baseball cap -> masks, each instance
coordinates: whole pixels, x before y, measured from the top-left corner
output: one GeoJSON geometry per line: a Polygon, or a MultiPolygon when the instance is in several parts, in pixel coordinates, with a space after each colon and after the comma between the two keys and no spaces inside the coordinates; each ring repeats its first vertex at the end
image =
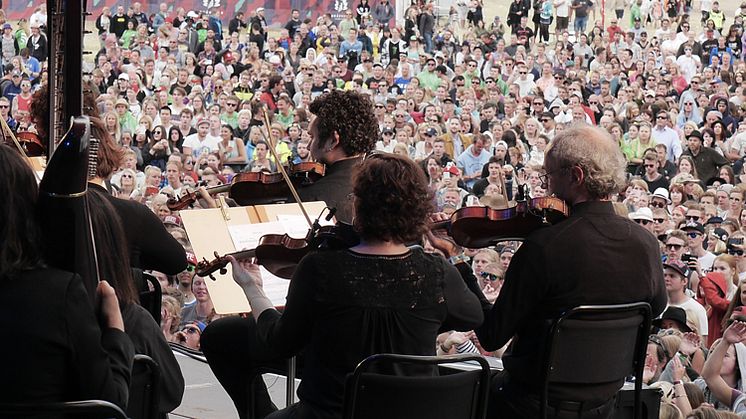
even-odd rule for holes
{"type": "MultiPolygon", "coordinates": [[[[164,225],[179,227],[182,227],[183,225],[181,220],[179,216],[169,215],[164,217],[163,222],[164,225]]],[[[194,256],[193,254],[189,253],[187,253],[187,258],[190,254],[194,256]]]]}
{"type": "Polygon", "coordinates": [[[426,135],[433,136],[437,136],[437,130],[434,128],[428,128],[425,132],[426,135]]]}
{"type": "Polygon", "coordinates": [[[197,126],[204,124],[208,124],[209,126],[210,122],[209,119],[208,119],[204,117],[200,117],[197,122],[197,126]]]}
{"type": "Polygon", "coordinates": [[[12,25],[10,23],[6,23],[3,25],[3,29],[12,29],[12,25]]]}
{"type": "Polygon", "coordinates": [[[704,227],[701,223],[697,222],[689,222],[691,223],[687,223],[682,229],[684,231],[697,231],[701,233],[704,233],[704,227]]]}
{"type": "Polygon", "coordinates": [[[129,81],[130,79],[128,74],[126,73],[121,73],[118,77],[118,79],[125,80],[129,81]]]}
{"type": "Polygon", "coordinates": [[[680,275],[684,277],[688,277],[689,273],[689,268],[682,261],[678,260],[671,260],[663,263],[663,267],[673,270],[680,275]]]}

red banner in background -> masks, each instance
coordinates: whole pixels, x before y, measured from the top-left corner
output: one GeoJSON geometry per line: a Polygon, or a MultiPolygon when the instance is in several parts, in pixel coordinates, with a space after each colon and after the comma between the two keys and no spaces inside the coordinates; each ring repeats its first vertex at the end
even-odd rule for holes
{"type": "MultiPolygon", "coordinates": [[[[323,13],[331,13],[333,17],[340,16],[345,9],[353,9],[352,0],[181,0],[177,2],[166,1],[169,6],[169,11],[174,17],[176,7],[183,7],[187,12],[191,10],[198,12],[212,10],[216,8],[222,11],[222,19],[225,27],[238,11],[242,11],[246,17],[250,16],[255,9],[261,7],[265,7],[265,16],[270,26],[281,27],[289,20],[292,8],[298,8],[301,12],[301,19],[309,18],[314,19],[323,13]]],[[[24,17],[28,19],[36,8],[46,0],[0,0],[4,7],[5,13],[9,20],[16,21],[24,17]]],[[[116,11],[116,7],[121,4],[127,7],[135,1],[99,0],[87,0],[88,6],[88,11],[92,13],[90,19],[95,20],[104,6],[109,6],[114,14],[116,11]]],[[[141,0],[143,11],[149,15],[158,12],[161,0],[141,0]]]]}

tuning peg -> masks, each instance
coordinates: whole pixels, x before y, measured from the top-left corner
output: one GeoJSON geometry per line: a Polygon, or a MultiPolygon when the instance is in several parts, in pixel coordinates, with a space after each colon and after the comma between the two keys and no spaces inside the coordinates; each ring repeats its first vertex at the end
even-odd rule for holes
{"type": "Polygon", "coordinates": [[[227,273],[227,269],[224,267],[219,270],[221,275],[226,275],[227,273]]]}
{"type": "Polygon", "coordinates": [[[213,274],[210,274],[209,277],[214,281],[216,281],[216,279],[213,274]]]}

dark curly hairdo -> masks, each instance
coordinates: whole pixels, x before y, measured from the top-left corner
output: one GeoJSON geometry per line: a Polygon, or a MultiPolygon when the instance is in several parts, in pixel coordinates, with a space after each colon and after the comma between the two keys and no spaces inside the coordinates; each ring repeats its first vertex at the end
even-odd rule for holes
{"type": "Polygon", "coordinates": [[[420,239],[426,228],[428,215],[433,211],[432,194],[428,187],[424,172],[411,160],[394,154],[382,153],[370,155],[354,174],[353,185],[355,217],[354,226],[363,238],[406,243],[410,243],[420,239]]]}
{"type": "Polygon", "coordinates": [[[323,147],[333,136],[335,131],[339,134],[340,144],[346,155],[351,156],[368,152],[374,147],[379,129],[378,123],[373,111],[373,105],[369,97],[356,92],[345,92],[337,90],[321,95],[310,104],[309,109],[316,117],[316,125],[318,132],[319,145],[323,147]]]}

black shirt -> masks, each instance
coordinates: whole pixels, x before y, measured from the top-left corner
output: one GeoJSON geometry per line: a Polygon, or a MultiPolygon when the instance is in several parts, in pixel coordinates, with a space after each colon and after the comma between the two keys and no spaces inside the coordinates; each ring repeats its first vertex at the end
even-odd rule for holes
{"type": "MultiPolygon", "coordinates": [[[[503,346],[512,338],[512,343],[502,358],[505,369],[517,385],[537,395],[541,384],[541,367],[545,349],[543,343],[548,333],[549,324],[567,310],[583,304],[618,304],[644,301],[651,304],[653,318],[665,309],[667,299],[658,243],[654,236],[629,219],[616,215],[611,202],[584,202],[571,207],[569,219],[531,233],[515,254],[507,271],[505,282],[493,307],[486,306],[485,323],[476,331],[483,348],[495,350],[503,346]]],[[[621,386],[622,382],[590,388],[568,386],[558,389],[549,397],[558,400],[576,400],[579,393],[607,401],[621,386]]]]}
{"type": "Polygon", "coordinates": [[[322,417],[341,417],[345,377],[367,356],[378,353],[434,355],[436,335],[443,330],[469,330],[482,322],[478,299],[470,292],[458,271],[439,256],[426,254],[418,247],[400,255],[385,256],[360,254],[349,250],[315,252],[308,255],[300,263],[291,281],[284,312],[269,310],[262,313],[257,322],[257,333],[261,340],[280,356],[289,356],[304,349],[305,361],[302,381],[298,390],[299,399],[313,409],[327,413],[322,417]]]}
{"type": "Polygon", "coordinates": [[[326,175],[319,180],[308,186],[299,188],[298,191],[299,196],[303,202],[316,201],[324,201],[328,206],[337,208],[336,219],[346,223],[352,223],[352,209],[350,204],[349,195],[352,191],[352,175],[353,171],[361,162],[361,158],[350,158],[326,166],[326,175]]]}
{"type": "Polygon", "coordinates": [[[130,267],[155,270],[168,275],[174,275],[184,270],[187,266],[185,249],[166,230],[160,219],[149,209],[144,205],[137,202],[115,197],[99,185],[89,183],[89,187],[98,189],[104,193],[109,201],[114,207],[121,218],[130,252],[130,267]]]}

